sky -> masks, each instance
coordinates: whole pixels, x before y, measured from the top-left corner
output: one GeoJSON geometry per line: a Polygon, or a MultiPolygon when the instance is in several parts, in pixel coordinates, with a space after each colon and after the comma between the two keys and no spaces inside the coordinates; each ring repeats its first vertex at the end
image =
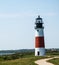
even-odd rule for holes
{"type": "Polygon", "coordinates": [[[44,24],[44,34],[45,44],[45,48],[59,48],[59,0],[0,0],[0,50],[9,50],[24,49],[31,49],[35,48],[35,31],[34,26],[35,28],[35,21],[37,20],[35,20],[38,16],[39,14],[40,16],[43,20],[44,24]]]}

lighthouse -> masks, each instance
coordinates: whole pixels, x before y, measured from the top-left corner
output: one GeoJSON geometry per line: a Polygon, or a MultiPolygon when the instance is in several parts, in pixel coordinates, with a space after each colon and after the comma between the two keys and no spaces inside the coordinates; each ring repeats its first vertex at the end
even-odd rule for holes
{"type": "Polygon", "coordinates": [[[37,19],[36,17],[35,28],[35,56],[44,56],[45,54],[45,50],[44,37],[44,30],[42,18],[41,18],[39,15],[37,19]]]}

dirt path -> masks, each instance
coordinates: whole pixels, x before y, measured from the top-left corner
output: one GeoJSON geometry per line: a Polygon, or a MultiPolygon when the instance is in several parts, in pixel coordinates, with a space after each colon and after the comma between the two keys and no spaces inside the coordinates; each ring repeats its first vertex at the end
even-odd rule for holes
{"type": "Polygon", "coordinates": [[[54,58],[46,58],[48,59],[43,59],[35,61],[36,64],[41,65],[54,65],[54,64],[47,62],[46,61],[54,58]]]}

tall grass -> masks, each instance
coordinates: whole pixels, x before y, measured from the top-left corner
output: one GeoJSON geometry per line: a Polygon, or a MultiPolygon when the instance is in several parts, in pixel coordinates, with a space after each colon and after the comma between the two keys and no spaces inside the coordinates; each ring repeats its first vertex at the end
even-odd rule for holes
{"type": "Polygon", "coordinates": [[[48,61],[49,62],[50,62],[54,64],[55,65],[59,65],[59,58],[54,58],[48,61]]]}
{"type": "Polygon", "coordinates": [[[33,57],[21,58],[13,60],[8,60],[0,61],[0,65],[36,65],[34,62],[34,61],[40,59],[45,58],[47,57],[37,57],[33,56],[33,57]]]}
{"type": "MultiPolygon", "coordinates": [[[[4,55],[4,56],[0,56],[0,65],[37,65],[34,63],[34,61],[39,59],[47,58],[45,55],[44,57],[38,56],[38,57],[36,57],[34,56],[34,52],[26,52],[26,53],[16,53],[16,54],[12,54],[12,55],[4,55]]],[[[48,62],[53,62],[54,63],[55,61],[56,65],[59,65],[58,63],[59,63],[59,59],[56,58],[56,59],[54,59],[48,62]]],[[[48,55],[52,57],[52,55],[55,55],[56,56],[56,53],[54,52],[54,53],[51,52],[49,53],[49,52],[46,55],[48,56],[48,55]],[[55,53],[55,54],[54,53],[55,53]]]]}
{"type": "Polygon", "coordinates": [[[36,65],[34,62],[34,61],[40,59],[45,58],[47,57],[38,57],[40,56],[36,57],[35,57],[33,52],[29,52],[27,53],[18,53],[10,55],[4,56],[0,56],[0,65],[36,65]]]}

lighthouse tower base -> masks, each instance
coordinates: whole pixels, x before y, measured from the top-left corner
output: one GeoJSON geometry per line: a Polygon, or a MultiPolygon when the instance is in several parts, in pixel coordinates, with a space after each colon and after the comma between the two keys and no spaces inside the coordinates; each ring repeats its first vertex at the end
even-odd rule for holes
{"type": "Polygon", "coordinates": [[[35,56],[45,56],[45,48],[35,48],[35,56]]]}

